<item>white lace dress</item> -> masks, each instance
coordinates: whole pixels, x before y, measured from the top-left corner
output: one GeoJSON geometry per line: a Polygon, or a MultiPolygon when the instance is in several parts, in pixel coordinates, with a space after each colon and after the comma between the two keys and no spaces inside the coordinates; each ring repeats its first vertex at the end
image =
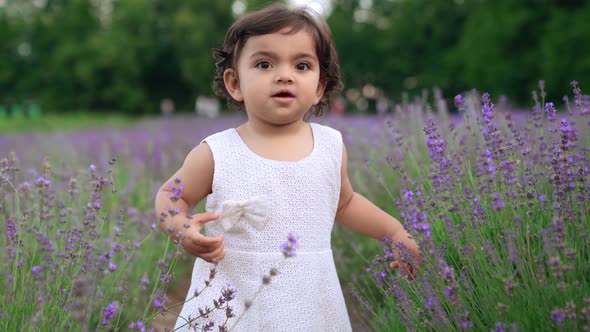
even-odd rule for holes
{"type": "Polygon", "coordinates": [[[216,310],[207,316],[187,324],[187,319],[199,316],[199,308],[214,307],[213,300],[220,297],[222,288],[228,284],[238,290],[236,298],[230,302],[236,316],[228,320],[227,327],[231,327],[245,309],[245,303],[253,299],[263,280],[272,268],[277,268],[279,272],[262,290],[232,331],[350,331],[351,327],[335,266],[331,249],[331,233],[339,199],[342,153],[342,139],[339,131],[311,122],[315,145],[310,155],[300,161],[288,162],[271,160],[258,156],[247,147],[234,128],[212,135],[205,139],[212,151],[215,164],[212,192],[207,198],[206,211],[219,211],[223,214],[219,220],[209,223],[206,230],[208,237],[225,233],[225,258],[218,264],[217,273],[210,287],[194,299],[195,290],[204,289],[212,264],[196,259],[187,300],[174,328],[182,331],[191,330],[198,324],[198,332],[209,320],[215,323],[214,332],[226,319],[225,310],[216,310]],[[285,259],[279,247],[286,242],[289,232],[299,235],[296,257],[285,259]]]}

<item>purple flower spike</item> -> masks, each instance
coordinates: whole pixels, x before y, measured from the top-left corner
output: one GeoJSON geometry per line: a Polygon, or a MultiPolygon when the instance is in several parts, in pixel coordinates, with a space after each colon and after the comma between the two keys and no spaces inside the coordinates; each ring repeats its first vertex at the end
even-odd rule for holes
{"type": "Polygon", "coordinates": [[[286,258],[295,257],[296,255],[296,250],[298,246],[298,239],[299,237],[291,232],[289,232],[287,242],[283,243],[280,247],[281,251],[285,257],[286,258]]]}
{"type": "Polygon", "coordinates": [[[139,321],[135,322],[131,322],[129,326],[129,328],[139,331],[144,332],[146,331],[146,327],[144,323],[142,321],[139,321]]]}
{"type": "Polygon", "coordinates": [[[459,94],[454,97],[454,102],[456,106],[461,106],[463,103],[463,96],[460,94],[459,94]]]}
{"type": "Polygon", "coordinates": [[[551,312],[551,318],[554,322],[558,324],[562,323],[566,316],[565,312],[559,309],[556,309],[551,312]]]}
{"type": "Polygon", "coordinates": [[[222,295],[226,302],[227,301],[228,302],[234,299],[236,296],[238,292],[238,290],[230,285],[231,284],[227,284],[222,290],[222,295]]]}
{"type": "Polygon", "coordinates": [[[106,307],[104,312],[103,315],[102,325],[104,326],[108,325],[109,321],[112,319],[118,308],[118,304],[117,302],[113,302],[106,307]]]}
{"type": "Polygon", "coordinates": [[[161,298],[157,296],[154,300],[153,303],[153,307],[157,309],[163,309],[164,307],[164,298],[161,298]]]}
{"type": "Polygon", "coordinates": [[[48,187],[51,183],[51,181],[43,177],[39,177],[34,183],[37,187],[48,187]]]}
{"type": "Polygon", "coordinates": [[[18,233],[18,229],[16,225],[10,220],[8,220],[8,225],[7,230],[8,236],[9,238],[14,240],[17,237],[18,233]]]}
{"type": "Polygon", "coordinates": [[[545,110],[547,118],[547,120],[552,122],[556,120],[556,110],[553,102],[547,102],[545,105],[545,110]]]}

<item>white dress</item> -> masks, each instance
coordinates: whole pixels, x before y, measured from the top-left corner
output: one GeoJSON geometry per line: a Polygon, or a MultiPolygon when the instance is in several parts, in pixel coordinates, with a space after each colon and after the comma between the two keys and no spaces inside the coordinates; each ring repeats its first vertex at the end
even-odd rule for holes
{"type": "MultiPolygon", "coordinates": [[[[240,217],[233,227],[224,232],[223,217],[206,225],[206,234],[211,237],[225,232],[225,258],[218,264],[217,273],[211,285],[198,298],[192,298],[195,291],[203,288],[212,265],[200,259],[195,260],[191,283],[184,306],[174,328],[182,331],[191,330],[185,320],[199,316],[198,308],[213,307],[213,300],[219,298],[222,288],[228,284],[238,289],[236,298],[230,302],[236,316],[228,320],[227,327],[231,327],[244,310],[246,301],[252,300],[262,281],[273,267],[280,271],[262,290],[232,331],[352,331],[340,284],[337,276],[331,248],[331,234],[338,203],[341,184],[342,138],[338,131],[322,125],[311,123],[314,140],[313,150],[305,159],[291,162],[265,159],[251,151],[233,128],[210,136],[205,139],[213,154],[215,168],[211,194],[207,198],[206,211],[222,211],[225,202],[243,202],[255,199],[263,200],[265,212],[264,225],[254,224],[247,217],[240,217]],[[289,231],[299,236],[296,256],[285,259],[280,248],[281,244],[286,243],[289,231]]],[[[195,321],[200,327],[211,320],[215,322],[214,332],[226,318],[224,310],[216,310],[208,318],[195,321]]],[[[249,214],[246,208],[242,214],[249,214]]]]}

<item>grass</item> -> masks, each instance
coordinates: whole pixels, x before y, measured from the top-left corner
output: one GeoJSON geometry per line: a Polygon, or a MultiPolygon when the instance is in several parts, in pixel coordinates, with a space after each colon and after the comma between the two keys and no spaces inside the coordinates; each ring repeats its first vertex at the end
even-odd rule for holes
{"type": "Polygon", "coordinates": [[[127,126],[139,120],[130,116],[112,113],[80,112],[70,112],[59,114],[47,114],[33,118],[25,117],[9,117],[7,116],[0,118],[0,134],[26,134],[32,132],[49,132],[78,130],[87,128],[106,127],[122,127],[127,126]]]}

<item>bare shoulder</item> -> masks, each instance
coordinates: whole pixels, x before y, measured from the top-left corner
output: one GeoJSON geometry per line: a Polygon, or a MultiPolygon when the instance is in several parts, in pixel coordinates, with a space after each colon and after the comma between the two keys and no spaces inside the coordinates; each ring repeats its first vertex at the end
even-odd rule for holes
{"type": "Polygon", "coordinates": [[[192,167],[192,166],[197,167],[204,167],[211,166],[212,169],[214,165],[213,155],[210,146],[206,142],[202,142],[190,151],[185,160],[183,166],[192,167]]]}

